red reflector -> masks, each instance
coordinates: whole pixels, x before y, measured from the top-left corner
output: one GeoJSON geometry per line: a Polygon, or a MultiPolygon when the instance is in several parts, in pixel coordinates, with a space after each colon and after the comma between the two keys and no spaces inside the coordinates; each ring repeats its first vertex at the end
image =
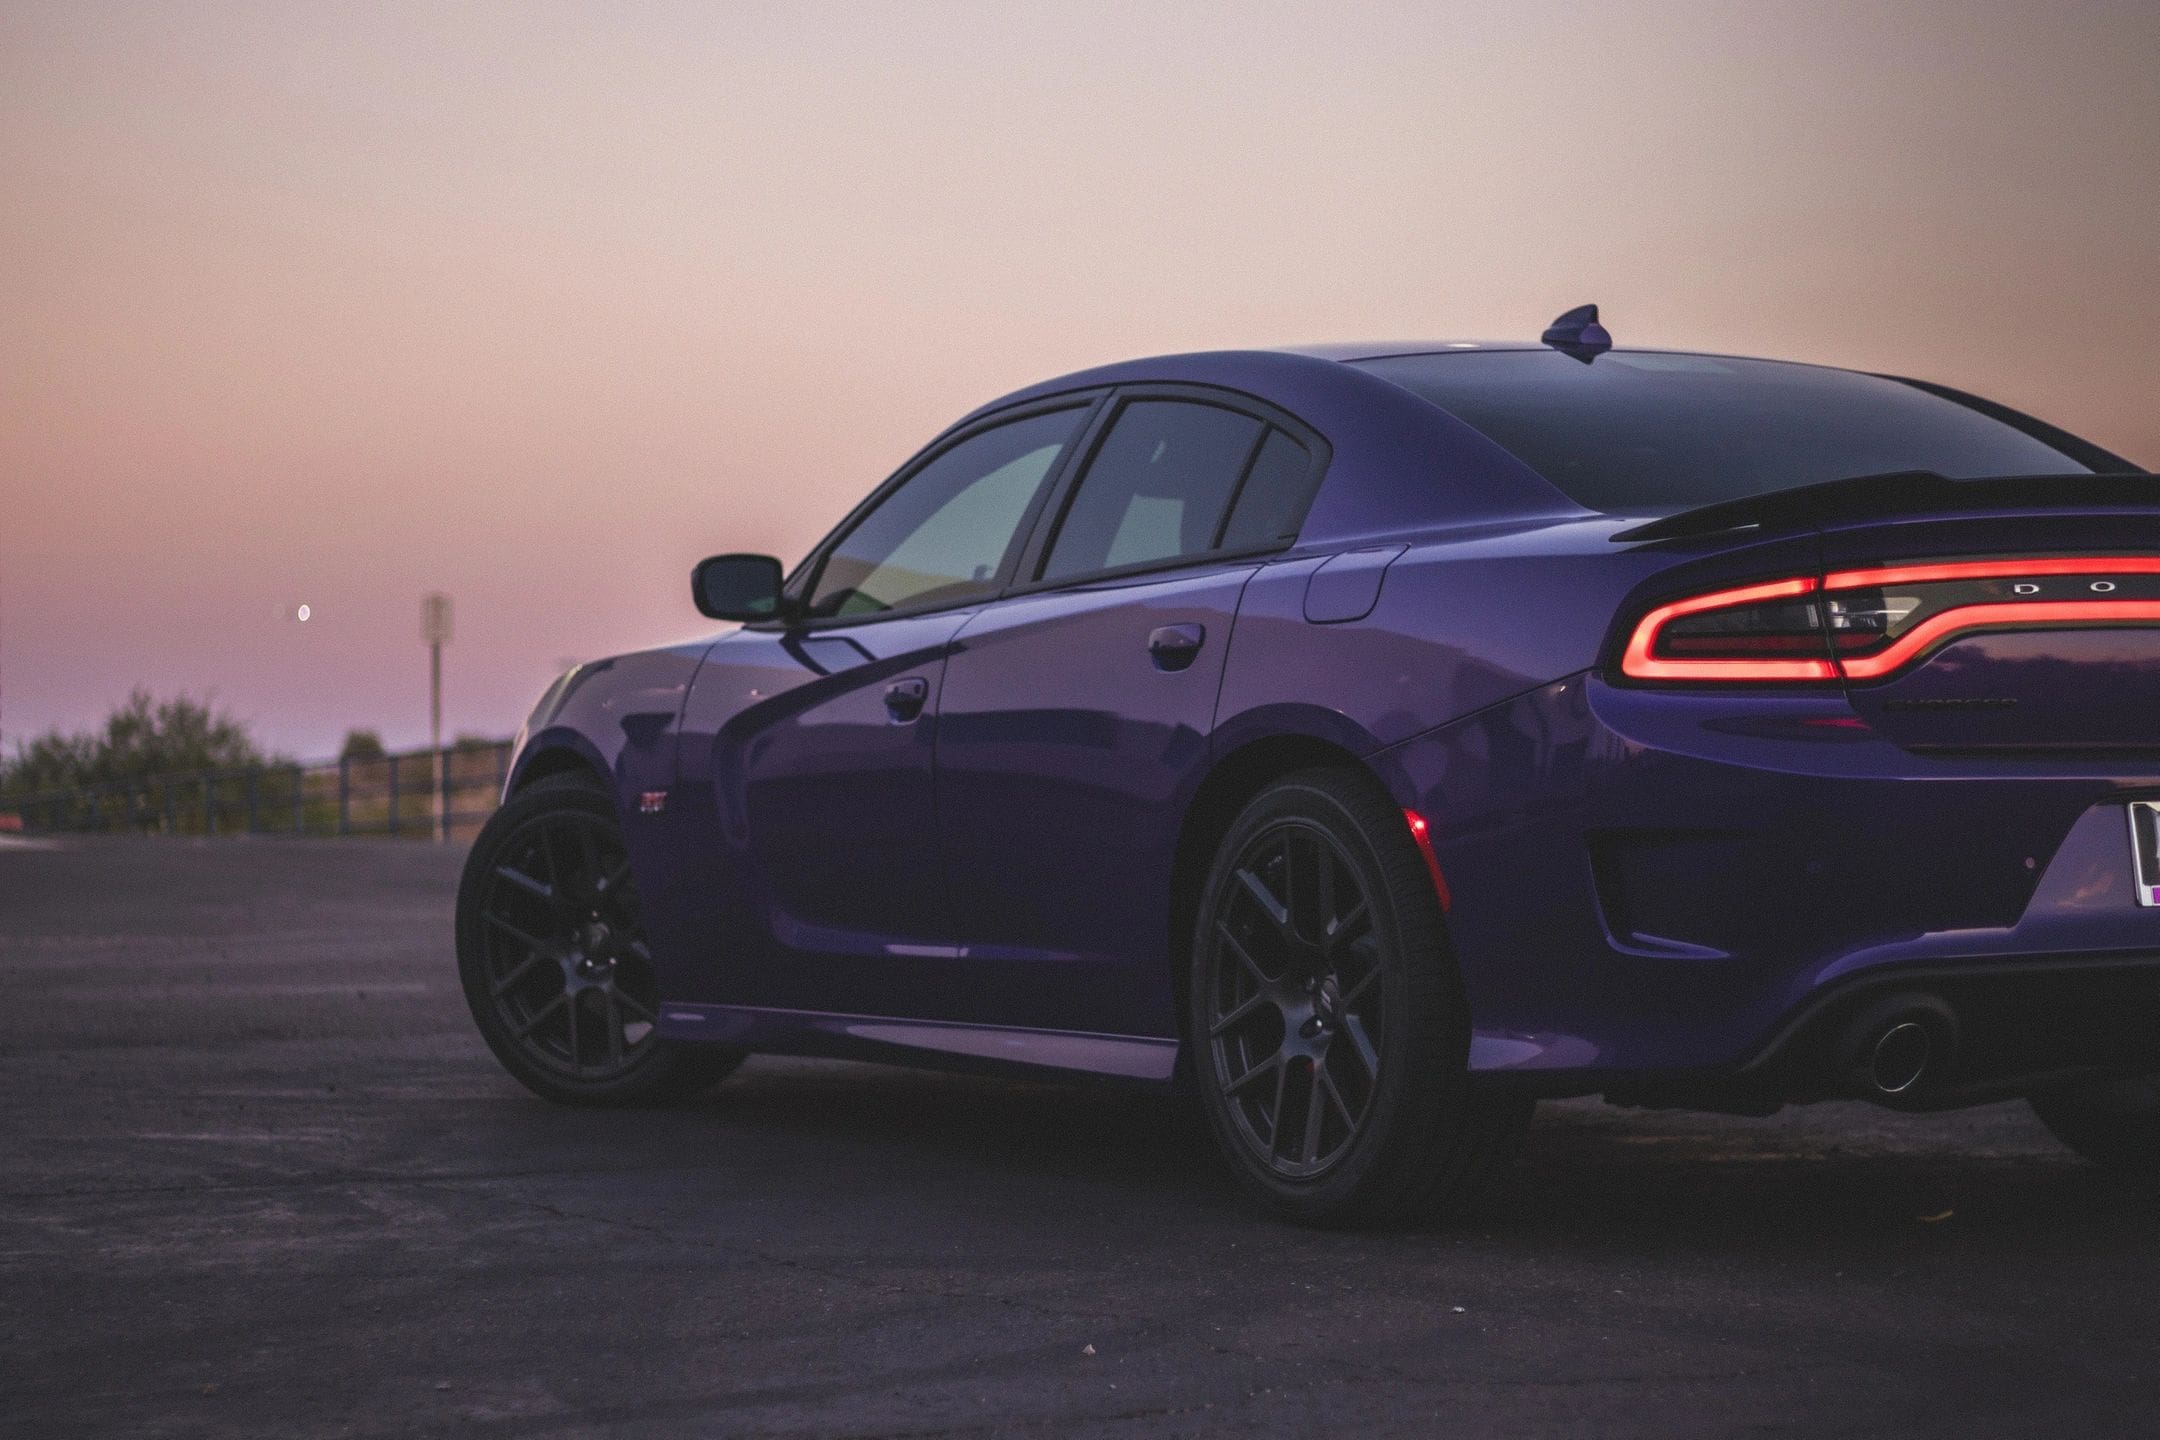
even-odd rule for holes
{"type": "Polygon", "coordinates": [[[1403,813],[1413,838],[1425,862],[1438,899],[1444,911],[1451,909],[1451,893],[1437,860],[1431,838],[1428,822],[1417,812],[1405,808],[1403,813]]]}

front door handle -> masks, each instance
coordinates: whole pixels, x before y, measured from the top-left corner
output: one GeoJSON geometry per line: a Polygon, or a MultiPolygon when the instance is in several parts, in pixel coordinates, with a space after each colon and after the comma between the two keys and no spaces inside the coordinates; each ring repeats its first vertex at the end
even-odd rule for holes
{"type": "Polygon", "coordinates": [[[920,677],[909,677],[890,683],[884,691],[884,702],[890,716],[895,723],[909,723],[919,717],[926,705],[929,687],[927,681],[920,677]]]}
{"type": "Polygon", "coordinates": [[[1188,623],[1163,626],[1151,631],[1148,641],[1149,652],[1156,667],[1164,671],[1181,671],[1192,664],[1205,640],[1205,628],[1199,624],[1188,623]]]}

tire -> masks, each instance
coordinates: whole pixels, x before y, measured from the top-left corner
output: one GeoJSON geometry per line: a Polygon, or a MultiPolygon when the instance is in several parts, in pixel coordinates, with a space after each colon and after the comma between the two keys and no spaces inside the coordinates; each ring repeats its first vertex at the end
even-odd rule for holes
{"type": "Polygon", "coordinates": [[[480,1034],[506,1070],[533,1092],[558,1103],[609,1106],[652,1105],[688,1097],[731,1073],[745,1056],[737,1049],[664,1040],[656,1032],[659,1002],[619,823],[607,792],[585,775],[544,778],[511,798],[487,821],[468,855],[457,897],[455,932],[460,981],[480,1034]]]}
{"type": "Polygon", "coordinates": [[[2095,1164],[2145,1184],[2160,1184],[2160,1079],[2148,1076],[2116,1079],[2032,1096],[2029,1104],[2042,1123],[2064,1145],[2095,1164]]]}
{"type": "Polygon", "coordinates": [[[1318,1227],[1379,1225],[1471,1213],[1512,1158],[1530,1122],[1534,1101],[1475,1088],[1467,1073],[1469,1013],[1433,878],[1401,812],[1372,778],[1355,770],[1315,769],[1285,777],[1258,794],[1229,826],[1203,889],[1192,939],[1188,1011],[1193,1074],[1219,1148],[1248,1190],[1291,1221],[1318,1227]]]}

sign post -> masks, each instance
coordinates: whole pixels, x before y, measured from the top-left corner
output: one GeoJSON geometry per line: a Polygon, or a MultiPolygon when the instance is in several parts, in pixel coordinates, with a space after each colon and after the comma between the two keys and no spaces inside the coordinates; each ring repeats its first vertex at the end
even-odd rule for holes
{"type": "Polygon", "coordinates": [[[430,733],[433,758],[433,833],[436,844],[447,840],[446,760],[441,737],[441,669],[442,647],[451,638],[453,626],[452,601],[446,593],[430,592],[423,596],[422,632],[430,650],[430,733]]]}

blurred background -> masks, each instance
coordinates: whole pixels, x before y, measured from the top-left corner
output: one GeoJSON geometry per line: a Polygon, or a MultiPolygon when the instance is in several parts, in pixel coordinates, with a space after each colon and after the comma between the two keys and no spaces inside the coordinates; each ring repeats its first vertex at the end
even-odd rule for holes
{"type": "Polygon", "coordinates": [[[421,593],[451,592],[459,625],[446,657],[444,734],[507,735],[565,662],[700,633],[686,578],[697,557],[731,548],[799,556],[845,508],[960,412],[1033,379],[1137,353],[1335,338],[1532,336],[1562,308],[1596,300],[1619,341],[1757,353],[1924,375],[2031,410],[2152,467],[2160,454],[2160,4],[2127,3],[1332,3],[1307,5],[101,4],[12,2],[0,14],[0,740],[95,727],[134,690],[210,697],[266,749],[315,758],[361,727],[396,749],[429,733],[421,593]]]}

